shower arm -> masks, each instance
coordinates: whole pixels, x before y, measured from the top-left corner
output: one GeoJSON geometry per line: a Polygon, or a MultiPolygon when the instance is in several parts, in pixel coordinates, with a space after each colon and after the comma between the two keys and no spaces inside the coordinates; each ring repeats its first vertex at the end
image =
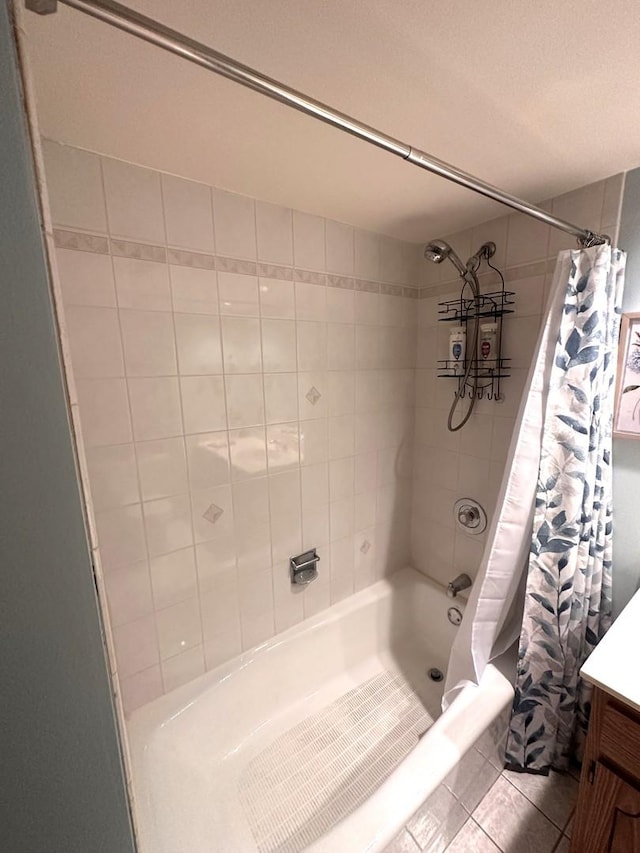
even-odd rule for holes
{"type": "MultiPolygon", "coordinates": [[[[217,51],[112,0],[59,0],[66,5],[199,65],[324,122],[404,159],[408,162],[574,236],[583,247],[609,242],[609,238],[556,217],[538,207],[505,192],[455,167],[305,95],[217,51]]],[[[26,9],[45,15],[57,12],[57,0],[25,0],[26,9]]]]}

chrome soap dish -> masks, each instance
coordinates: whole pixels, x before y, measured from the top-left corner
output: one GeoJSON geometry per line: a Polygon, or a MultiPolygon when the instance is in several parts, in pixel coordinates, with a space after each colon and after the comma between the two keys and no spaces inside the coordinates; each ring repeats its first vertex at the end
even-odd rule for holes
{"type": "Polygon", "coordinates": [[[292,584],[305,585],[310,583],[317,578],[318,574],[317,564],[320,559],[315,548],[294,557],[290,557],[290,564],[291,580],[292,584]]]}

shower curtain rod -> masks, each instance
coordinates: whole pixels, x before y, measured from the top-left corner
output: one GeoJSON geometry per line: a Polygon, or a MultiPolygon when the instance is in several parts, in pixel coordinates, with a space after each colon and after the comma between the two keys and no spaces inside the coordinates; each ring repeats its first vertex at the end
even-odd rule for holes
{"type": "MultiPolygon", "coordinates": [[[[576,237],[580,245],[585,247],[610,241],[608,237],[580,227],[552,215],[540,208],[505,192],[455,167],[305,95],[221,53],[112,0],[59,0],[64,4],[190,61],[335,127],[400,157],[417,166],[576,237]]],[[[57,0],[25,0],[26,8],[39,14],[50,14],[57,11],[57,0]]]]}

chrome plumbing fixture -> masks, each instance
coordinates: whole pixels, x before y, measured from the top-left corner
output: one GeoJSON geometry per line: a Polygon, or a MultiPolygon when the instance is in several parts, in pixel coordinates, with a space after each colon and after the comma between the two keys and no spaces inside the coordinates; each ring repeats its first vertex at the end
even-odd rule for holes
{"type": "Polygon", "coordinates": [[[457,526],[469,535],[477,535],[483,533],[487,526],[487,517],[485,511],[478,502],[471,498],[461,498],[454,503],[454,517],[457,526]]]}
{"type": "Polygon", "coordinates": [[[462,622],[463,616],[461,611],[456,607],[450,607],[447,612],[447,616],[450,623],[455,626],[459,626],[462,622]]]}
{"type": "Polygon", "coordinates": [[[455,598],[458,594],[460,592],[472,586],[472,580],[467,574],[463,573],[454,578],[448,585],[447,590],[448,597],[455,598]]]}
{"type": "Polygon", "coordinates": [[[315,548],[307,551],[297,556],[290,558],[290,566],[291,580],[292,584],[301,585],[305,585],[310,583],[317,578],[318,574],[317,564],[320,559],[315,548]]]}

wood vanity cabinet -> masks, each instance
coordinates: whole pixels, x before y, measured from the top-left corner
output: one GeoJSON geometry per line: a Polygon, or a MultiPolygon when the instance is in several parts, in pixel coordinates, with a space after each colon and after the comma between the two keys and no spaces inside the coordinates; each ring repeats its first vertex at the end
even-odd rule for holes
{"type": "Polygon", "coordinates": [[[640,713],[602,690],[594,687],[591,716],[570,849],[570,853],[640,853],[640,713]]]}

